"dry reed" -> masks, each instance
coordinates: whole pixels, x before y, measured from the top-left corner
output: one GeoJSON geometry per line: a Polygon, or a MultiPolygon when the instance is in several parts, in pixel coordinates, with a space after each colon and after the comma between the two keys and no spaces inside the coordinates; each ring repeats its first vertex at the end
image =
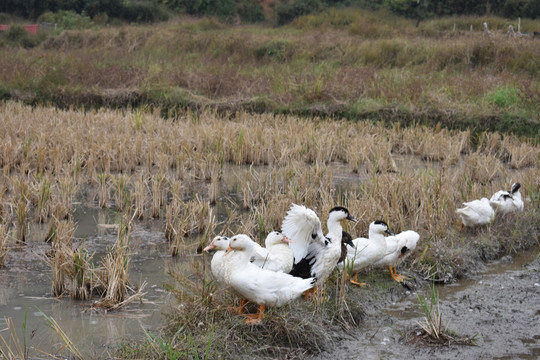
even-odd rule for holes
{"type": "Polygon", "coordinates": [[[51,224],[70,217],[73,202],[85,194],[99,206],[110,207],[114,204],[117,211],[128,214],[133,208],[138,219],[165,216],[164,227],[173,254],[191,246],[190,237],[211,235],[211,231],[246,232],[261,240],[268,231],[279,229],[281,220],[291,202],[306,204],[323,216],[336,202],[346,205],[359,221],[352,230],[361,235],[374,218],[384,218],[394,230],[410,228],[423,233],[426,240],[443,238],[457,222],[454,211],[462,202],[485,196],[506,188],[514,181],[521,181],[524,198],[531,197],[532,205],[537,207],[539,146],[510,135],[483,133],[475,140],[470,132],[420,126],[388,127],[370,122],[327,121],[280,115],[238,113],[222,114],[212,111],[178,113],[174,120],[162,119],[157,112],[96,110],[81,112],[42,107],[35,109],[10,101],[0,104],[0,114],[4,119],[0,126],[6,140],[2,149],[3,178],[8,179],[0,189],[3,221],[16,224],[18,239],[23,239],[25,226],[30,221],[44,221],[52,215],[51,224]],[[226,219],[218,221],[212,206],[229,193],[226,219]],[[39,166],[34,156],[48,162],[48,166],[39,166]],[[342,187],[343,179],[351,185],[342,187]],[[41,131],[53,127],[55,132],[41,131]]]}
{"type": "Polygon", "coordinates": [[[8,227],[6,223],[4,223],[0,222],[0,268],[4,267],[5,265],[5,260],[9,252],[8,244],[9,236],[8,227]]]}

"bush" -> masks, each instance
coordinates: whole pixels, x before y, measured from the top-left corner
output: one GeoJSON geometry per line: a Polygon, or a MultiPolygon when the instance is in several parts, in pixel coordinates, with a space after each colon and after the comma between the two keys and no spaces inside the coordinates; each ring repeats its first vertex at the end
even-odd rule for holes
{"type": "Polygon", "coordinates": [[[519,94],[519,90],[513,87],[509,88],[502,88],[498,89],[491,93],[486,95],[486,100],[490,103],[495,105],[500,108],[506,108],[515,105],[519,102],[520,98],[519,94]]]}
{"type": "Polygon", "coordinates": [[[73,11],[60,11],[56,13],[47,12],[40,16],[37,21],[41,23],[47,22],[45,23],[57,24],[58,28],[71,30],[80,29],[86,29],[91,28],[94,24],[90,17],[86,16],[80,15],[73,11]]]}
{"type": "Polygon", "coordinates": [[[262,6],[258,2],[250,0],[243,0],[238,3],[237,8],[237,12],[243,22],[252,23],[261,22],[266,20],[266,14],[262,6]]]}
{"type": "Polygon", "coordinates": [[[291,22],[295,19],[300,16],[323,11],[325,7],[324,3],[320,0],[290,0],[287,2],[283,2],[279,4],[276,8],[276,20],[279,25],[283,25],[287,24],[291,22]]]}
{"type": "Polygon", "coordinates": [[[43,40],[43,36],[36,35],[27,33],[25,29],[22,26],[14,25],[7,31],[0,32],[0,40],[5,40],[0,42],[0,47],[9,46],[21,46],[26,49],[36,47],[43,40]]]}
{"type": "Polygon", "coordinates": [[[159,6],[153,2],[126,2],[122,7],[119,14],[119,17],[124,20],[130,22],[137,22],[148,23],[167,20],[169,18],[169,14],[167,12],[164,7],[159,6]]]}

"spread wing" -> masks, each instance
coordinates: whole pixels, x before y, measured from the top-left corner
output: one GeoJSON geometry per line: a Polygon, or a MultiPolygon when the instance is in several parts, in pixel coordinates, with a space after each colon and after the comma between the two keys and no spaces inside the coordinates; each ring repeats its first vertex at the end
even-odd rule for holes
{"type": "Polygon", "coordinates": [[[302,205],[291,204],[292,205],[282,223],[282,233],[294,242],[289,244],[293,252],[296,264],[307,255],[309,246],[314,240],[324,244],[324,236],[321,223],[314,211],[302,205]]]}

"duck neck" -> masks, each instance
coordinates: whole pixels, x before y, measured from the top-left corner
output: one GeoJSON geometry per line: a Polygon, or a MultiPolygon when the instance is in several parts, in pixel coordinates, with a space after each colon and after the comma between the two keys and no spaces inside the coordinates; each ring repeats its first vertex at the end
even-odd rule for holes
{"type": "Polygon", "coordinates": [[[335,246],[341,247],[341,240],[343,229],[339,220],[329,219],[327,223],[329,234],[328,234],[335,246]]]}
{"type": "Polygon", "coordinates": [[[369,234],[369,239],[380,244],[386,244],[385,236],[382,234],[378,232],[372,231],[370,229],[369,234]]]}

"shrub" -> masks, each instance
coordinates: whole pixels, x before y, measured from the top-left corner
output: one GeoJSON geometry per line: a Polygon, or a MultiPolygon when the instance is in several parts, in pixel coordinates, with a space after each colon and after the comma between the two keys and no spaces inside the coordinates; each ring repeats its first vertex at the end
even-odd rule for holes
{"type": "Polygon", "coordinates": [[[516,105],[520,100],[519,90],[514,87],[508,88],[500,88],[491,93],[487,94],[486,99],[489,103],[493,104],[500,108],[505,108],[511,106],[516,105]]]}
{"type": "Polygon", "coordinates": [[[47,12],[40,16],[37,21],[41,23],[45,22],[49,23],[56,24],[62,29],[84,29],[91,28],[94,24],[90,17],[86,16],[80,15],[73,11],[60,11],[57,13],[47,12]]]}
{"type": "Polygon", "coordinates": [[[291,0],[293,1],[284,2],[280,3],[276,8],[276,20],[279,25],[284,25],[289,23],[301,15],[305,15],[322,11],[325,7],[324,3],[320,0],[291,0]]]}
{"type": "Polygon", "coordinates": [[[237,5],[236,10],[242,21],[243,22],[252,23],[261,22],[266,20],[266,14],[263,8],[260,4],[255,1],[249,0],[242,0],[237,5]]]}
{"type": "Polygon", "coordinates": [[[0,48],[6,46],[21,46],[26,49],[36,47],[45,37],[27,33],[23,27],[16,25],[12,25],[8,31],[0,32],[0,48]]]}

